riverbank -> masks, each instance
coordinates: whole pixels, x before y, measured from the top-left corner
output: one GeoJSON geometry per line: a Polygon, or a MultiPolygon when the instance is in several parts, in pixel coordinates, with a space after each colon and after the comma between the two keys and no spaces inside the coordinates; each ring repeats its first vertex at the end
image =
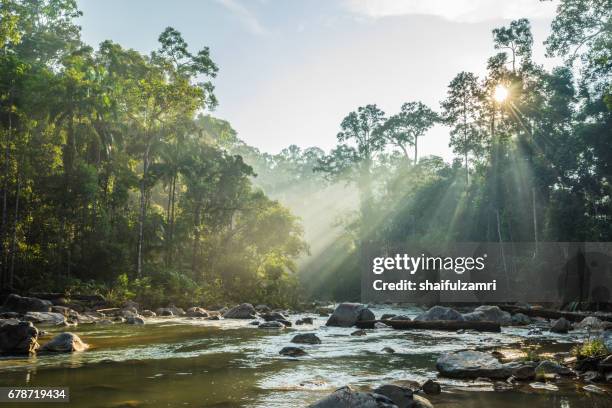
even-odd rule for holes
{"type": "MultiPolygon", "coordinates": [[[[330,316],[320,316],[332,310],[282,314],[291,327],[268,329],[257,328],[252,322],[278,321],[281,317],[266,310],[257,313],[257,319],[236,319],[210,316],[206,317],[171,316],[142,317],[144,324],[127,324],[119,314],[133,312],[130,307],[111,312],[94,323],[79,323],[75,326],[39,326],[45,332],[38,340],[43,346],[60,332],[72,331],[90,346],[85,352],[44,354],[18,357],[6,356],[0,359],[1,386],[68,385],[71,389],[72,406],[90,406],[93,397],[99,406],[127,406],[150,407],[173,405],[224,407],[300,407],[319,401],[342,386],[349,385],[355,390],[370,392],[381,386],[390,384],[415,389],[429,379],[434,379],[441,385],[442,393],[435,395],[417,392],[437,407],[466,406],[512,406],[557,407],[607,406],[609,384],[561,377],[547,381],[506,381],[481,378],[450,378],[439,375],[436,364],[441,355],[466,350],[476,350],[493,355],[505,362],[518,358],[524,360],[525,353],[537,346],[537,354],[546,358],[569,356],[570,349],[590,335],[588,329],[578,328],[565,334],[547,332],[550,322],[536,321],[520,326],[502,326],[500,333],[481,333],[473,331],[445,332],[434,330],[395,330],[380,325],[376,328],[363,330],[365,335],[350,335],[358,330],[354,327],[325,326],[330,316]],[[320,339],[320,344],[291,343],[295,335],[313,333],[320,339]],[[307,354],[297,358],[278,354],[285,347],[302,348],[307,354]],[[548,383],[557,387],[539,388],[538,382],[548,383]],[[595,385],[605,393],[598,393],[587,385],[595,385]]],[[[374,306],[369,310],[376,318],[404,316],[413,320],[424,311],[418,307],[374,306]]],[[[248,314],[248,307],[237,308],[248,314]]]]}

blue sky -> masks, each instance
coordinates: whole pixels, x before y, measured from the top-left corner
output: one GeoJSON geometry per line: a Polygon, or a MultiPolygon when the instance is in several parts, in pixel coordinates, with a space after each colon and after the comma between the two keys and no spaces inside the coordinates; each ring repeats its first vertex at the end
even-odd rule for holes
{"type": "MultiPolygon", "coordinates": [[[[494,55],[491,30],[521,16],[531,19],[535,40],[535,60],[550,68],[556,61],[545,60],[542,43],[548,34],[556,3],[532,0],[208,0],[78,0],[79,6],[84,13],[80,21],[84,41],[94,46],[107,38],[145,53],[157,48],[157,37],[166,26],[180,30],[194,52],[207,45],[221,70],[214,82],[220,103],[213,115],[229,120],[242,139],[264,151],[277,152],[292,143],[304,147],[316,145],[326,149],[333,147],[340,122],[348,112],[368,103],[376,103],[389,114],[395,113],[403,102],[420,100],[436,109],[445,95],[447,85],[457,72],[465,70],[483,74],[487,57],[494,55]]],[[[453,156],[448,147],[448,128],[436,127],[425,136],[419,146],[420,155],[437,154],[449,159],[453,156]]]]}

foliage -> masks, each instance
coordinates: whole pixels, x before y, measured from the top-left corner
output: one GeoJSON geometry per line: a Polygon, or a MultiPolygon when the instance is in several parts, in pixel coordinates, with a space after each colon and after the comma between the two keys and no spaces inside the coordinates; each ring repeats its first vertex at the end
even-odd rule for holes
{"type": "Polygon", "coordinates": [[[589,339],[581,344],[574,346],[571,350],[571,354],[579,359],[604,356],[610,353],[601,339],[589,339]]]}

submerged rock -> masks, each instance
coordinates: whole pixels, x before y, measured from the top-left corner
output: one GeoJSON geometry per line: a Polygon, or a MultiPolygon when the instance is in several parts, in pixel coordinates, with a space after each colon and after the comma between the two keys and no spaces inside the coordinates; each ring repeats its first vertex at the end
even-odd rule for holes
{"type": "Polygon", "coordinates": [[[508,325],[512,322],[512,318],[510,313],[501,310],[498,306],[483,305],[476,308],[473,312],[469,313],[463,314],[464,319],[468,321],[490,321],[498,323],[501,325],[508,325]]]}
{"type": "Polygon", "coordinates": [[[285,327],[285,325],[283,323],[275,321],[270,321],[272,322],[264,322],[258,325],[260,326],[257,326],[261,329],[284,329],[285,327]]]}
{"type": "Polygon", "coordinates": [[[295,335],[291,341],[292,343],[305,344],[321,344],[321,339],[313,333],[303,333],[305,334],[301,334],[295,335]]]}
{"type": "Polygon", "coordinates": [[[296,325],[303,325],[307,324],[312,325],[314,321],[312,317],[305,317],[301,319],[300,319],[295,322],[296,325]]]}
{"type": "Polygon", "coordinates": [[[500,363],[497,359],[490,354],[478,351],[468,350],[464,351],[446,353],[440,356],[436,363],[437,370],[444,376],[455,378],[474,378],[483,377],[495,379],[505,379],[511,376],[514,365],[500,363]]]}
{"type": "Polygon", "coordinates": [[[57,335],[50,341],[42,346],[40,349],[41,352],[77,352],[86,350],[89,346],[82,341],[79,336],[73,333],[68,332],[64,332],[57,335]]]}
{"type": "Polygon", "coordinates": [[[354,336],[363,336],[367,335],[367,332],[364,330],[362,329],[354,331],[349,335],[354,336]]]}
{"type": "Polygon", "coordinates": [[[31,322],[22,322],[12,319],[7,320],[0,320],[0,354],[27,354],[35,352],[39,346],[37,342],[39,331],[33,326],[31,322]]]}
{"type": "Polygon", "coordinates": [[[548,374],[567,375],[571,375],[572,371],[568,368],[561,365],[552,361],[546,360],[539,363],[535,369],[535,372],[537,376],[548,374]]]}
{"type": "Polygon", "coordinates": [[[336,391],[323,399],[308,406],[308,408],[400,408],[387,397],[383,395],[379,394],[354,391],[350,387],[346,386],[336,390],[336,391]]]}
{"type": "Polygon", "coordinates": [[[415,321],[423,321],[446,320],[452,320],[461,321],[465,320],[463,315],[457,311],[451,308],[442,306],[434,306],[425,312],[421,314],[414,318],[415,321]]]}
{"type": "Polygon", "coordinates": [[[290,347],[285,347],[279,351],[279,354],[285,356],[294,357],[298,357],[307,355],[307,352],[303,349],[298,347],[294,347],[288,346],[290,347]]]}
{"type": "Polygon", "coordinates": [[[40,325],[45,325],[62,326],[67,325],[67,321],[65,316],[61,313],[49,312],[29,312],[24,315],[23,319],[30,322],[40,325]]]}
{"type": "Polygon", "coordinates": [[[556,385],[548,383],[540,382],[535,382],[529,384],[531,388],[544,390],[553,391],[558,391],[559,389],[556,385]]]}
{"type": "Polygon", "coordinates": [[[384,347],[381,351],[385,353],[391,354],[395,353],[395,350],[393,348],[389,347],[384,347]]]}
{"type": "Polygon", "coordinates": [[[571,330],[571,323],[566,319],[562,317],[561,318],[555,321],[550,329],[551,332],[563,334],[568,333],[569,330],[571,330]]]}
{"type": "Polygon", "coordinates": [[[327,326],[349,327],[354,326],[357,322],[364,321],[374,320],[376,315],[362,304],[356,303],[343,303],[338,305],[331,316],[326,323],[327,326]]]}
{"type": "Polygon", "coordinates": [[[255,309],[252,304],[247,303],[243,303],[232,308],[224,313],[223,317],[227,319],[252,319],[256,318],[256,313],[255,309]]]}
{"type": "Polygon", "coordinates": [[[137,316],[132,316],[134,317],[130,317],[126,318],[126,322],[127,324],[140,325],[144,325],[145,323],[144,319],[141,318],[143,317],[137,316]]]}
{"type": "Polygon", "coordinates": [[[50,301],[37,298],[33,297],[23,297],[16,294],[10,294],[6,299],[2,307],[5,311],[9,311],[21,313],[32,312],[51,312],[52,303],[50,301]]]}

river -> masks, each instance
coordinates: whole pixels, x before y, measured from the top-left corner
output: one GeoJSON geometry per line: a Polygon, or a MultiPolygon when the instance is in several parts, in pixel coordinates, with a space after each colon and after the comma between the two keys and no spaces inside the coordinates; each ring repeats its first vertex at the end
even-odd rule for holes
{"type": "MultiPolygon", "coordinates": [[[[462,333],[431,331],[397,331],[390,329],[368,330],[366,336],[349,336],[355,328],[324,327],[326,317],[315,317],[315,324],[277,331],[259,329],[242,320],[203,320],[184,318],[151,318],[142,326],[120,324],[110,325],[83,325],[70,329],[92,347],[87,352],[21,358],[5,357],[0,359],[0,386],[66,386],[70,388],[70,407],[232,407],[285,408],[304,407],[344,385],[367,389],[388,383],[404,384],[436,377],[435,360],[443,351],[496,347],[509,349],[526,342],[539,342],[550,352],[567,351],[576,340],[585,336],[578,332],[568,335],[544,335],[539,339],[527,335],[528,328],[503,328],[502,333],[462,333]],[[323,342],[318,345],[299,345],[307,350],[308,356],[297,359],[282,357],[278,353],[298,332],[316,332],[323,342]],[[393,354],[381,352],[384,346],[396,350],[393,354]]],[[[535,390],[527,384],[507,390],[496,390],[492,383],[440,379],[443,389],[442,395],[426,397],[437,407],[522,407],[541,408],[612,407],[611,398],[584,391],[574,382],[557,383],[559,391],[535,390]]],[[[414,316],[421,312],[416,308],[373,307],[374,314],[393,313],[414,316]]],[[[58,331],[54,329],[38,341],[42,344],[58,331]]],[[[314,314],[290,316],[292,321],[314,314]]],[[[15,407],[27,407],[24,402],[15,407]]]]}

